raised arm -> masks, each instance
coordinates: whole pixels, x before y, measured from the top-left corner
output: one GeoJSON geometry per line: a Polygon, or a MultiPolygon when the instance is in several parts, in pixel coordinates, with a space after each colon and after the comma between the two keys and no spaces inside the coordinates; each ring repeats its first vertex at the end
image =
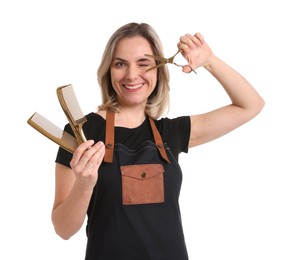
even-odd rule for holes
{"type": "Polygon", "coordinates": [[[247,80],[240,74],[215,55],[213,53],[201,34],[197,33],[194,35],[187,34],[181,37],[178,46],[182,54],[188,61],[191,68],[189,66],[184,67],[183,72],[189,72],[192,68],[195,69],[202,66],[210,72],[222,86],[228,95],[231,101],[231,104],[226,105],[210,112],[198,115],[191,115],[191,133],[189,147],[191,147],[205,143],[224,135],[245,123],[259,114],[264,105],[264,101],[262,98],[247,80]]]}

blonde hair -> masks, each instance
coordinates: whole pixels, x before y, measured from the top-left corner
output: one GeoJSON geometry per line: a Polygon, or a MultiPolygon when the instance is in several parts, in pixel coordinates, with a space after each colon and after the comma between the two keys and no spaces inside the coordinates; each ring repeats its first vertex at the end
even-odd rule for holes
{"type": "MultiPolygon", "coordinates": [[[[110,68],[116,45],[120,39],[127,37],[143,36],[150,44],[154,55],[163,57],[163,49],[161,41],[154,29],[149,25],[145,23],[129,23],[116,30],[110,38],[105,48],[100,65],[97,71],[98,82],[101,88],[102,100],[102,104],[99,106],[99,110],[105,110],[107,109],[119,112],[119,106],[116,93],[113,88],[111,81],[110,68]]],[[[145,110],[146,114],[152,118],[157,119],[169,110],[169,93],[170,89],[169,84],[169,73],[166,65],[158,68],[156,88],[154,90],[148,98],[145,110]]]]}

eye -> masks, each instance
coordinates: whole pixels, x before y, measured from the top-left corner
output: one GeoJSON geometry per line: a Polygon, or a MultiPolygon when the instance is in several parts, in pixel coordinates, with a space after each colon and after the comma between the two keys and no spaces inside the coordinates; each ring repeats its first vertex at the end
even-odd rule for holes
{"type": "Polygon", "coordinates": [[[144,67],[144,68],[150,65],[148,64],[150,63],[141,63],[140,62],[139,67],[144,67]]]}
{"type": "Polygon", "coordinates": [[[121,67],[125,67],[126,65],[126,63],[119,61],[117,62],[116,63],[115,61],[114,66],[120,68],[121,67]]]}

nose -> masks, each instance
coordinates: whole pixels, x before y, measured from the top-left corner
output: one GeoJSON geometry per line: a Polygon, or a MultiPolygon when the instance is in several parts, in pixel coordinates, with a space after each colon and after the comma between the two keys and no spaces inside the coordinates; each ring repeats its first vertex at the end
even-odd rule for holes
{"type": "Polygon", "coordinates": [[[138,69],[137,65],[130,64],[127,69],[126,74],[126,78],[131,79],[137,78],[137,77],[139,73],[139,67],[138,69]]]}

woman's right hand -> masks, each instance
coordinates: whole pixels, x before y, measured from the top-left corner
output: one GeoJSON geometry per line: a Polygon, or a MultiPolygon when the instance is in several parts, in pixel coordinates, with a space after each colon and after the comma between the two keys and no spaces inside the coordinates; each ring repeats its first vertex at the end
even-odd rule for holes
{"type": "Polygon", "coordinates": [[[76,177],[76,183],[77,187],[83,191],[92,191],[97,182],[98,176],[98,170],[101,164],[105,154],[105,147],[104,143],[100,141],[95,144],[93,140],[88,140],[77,147],[73,155],[70,165],[76,177]]]}

